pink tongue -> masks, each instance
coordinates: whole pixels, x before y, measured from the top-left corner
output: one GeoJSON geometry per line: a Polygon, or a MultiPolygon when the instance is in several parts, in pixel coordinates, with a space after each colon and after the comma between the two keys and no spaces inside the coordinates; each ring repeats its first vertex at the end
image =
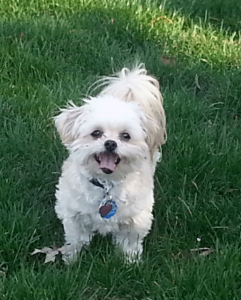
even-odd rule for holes
{"type": "Polygon", "coordinates": [[[100,156],[100,163],[99,165],[100,169],[107,169],[113,172],[114,172],[116,168],[116,164],[115,163],[117,159],[117,154],[113,153],[101,153],[100,156]]]}

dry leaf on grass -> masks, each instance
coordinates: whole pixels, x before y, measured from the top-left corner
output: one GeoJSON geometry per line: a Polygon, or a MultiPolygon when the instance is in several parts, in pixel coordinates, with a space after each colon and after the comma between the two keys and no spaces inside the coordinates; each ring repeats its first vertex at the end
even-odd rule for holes
{"type": "Polygon", "coordinates": [[[53,248],[45,247],[41,249],[36,249],[30,254],[32,255],[36,255],[34,254],[41,253],[46,254],[46,257],[44,263],[53,262],[55,262],[56,256],[57,255],[59,254],[59,250],[54,250],[53,248]]]}
{"type": "Polygon", "coordinates": [[[188,250],[184,250],[184,251],[177,253],[179,254],[173,255],[174,260],[175,259],[180,259],[178,258],[188,259],[188,260],[193,258],[196,257],[205,256],[205,257],[209,255],[214,252],[215,252],[215,250],[211,248],[205,247],[201,248],[196,248],[188,250]]]}
{"type": "Polygon", "coordinates": [[[53,262],[55,262],[57,256],[59,255],[67,257],[69,253],[73,253],[76,252],[76,247],[72,245],[65,245],[58,249],[54,243],[52,248],[46,247],[45,247],[41,249],[36,249],[30,254],[33,255],[40,253],[45,254],[46,256],[44,263],[53,262]]]}
{"type": "Polygon", "coordinates": [[[211,253],[214,252],[214,249],[211,249],[204,251],[199,254],[201,256],[207,256],[211,253]]]}
{"type": "Polygon", "coordinates": [[[211,248],[203,247],[204,248],[200,248],[190,249],[191,252],[195,252],[196,253],[200,256],[207,256],[211,253],[215,251],[215,250],[211,248]]]}
{"type": "Polygon", "coordinates": [[[164,65],[176,65],[176,61],[174,57],[170,57],[163,55],[161,57],[160,55],[161,61],[162,59],[164,65]]]}

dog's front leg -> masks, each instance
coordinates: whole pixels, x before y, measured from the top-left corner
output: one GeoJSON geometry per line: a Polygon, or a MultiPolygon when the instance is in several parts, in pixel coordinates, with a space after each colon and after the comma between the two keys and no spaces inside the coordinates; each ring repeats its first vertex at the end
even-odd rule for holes
{"type": "Polygon", "coordinates": [[[125,259],[129,262],[137,262],[141,260],[141,256],[143,251],[143,247],[142,244],[143,238],[136,232],[122,233],[122,235],[121,232],[119,234],[115,236],[115,240],[117,245],[121,248],[125,256],[125,259]]]}
{"type": "Polygon", "coordinates": [[[143,240],[148,233],[151,227],[153,217],[151,212],[143,211],[142,213],[132,218],[132,220],[128,222],[130,224],[122,223],[119,224],[119,231],[116,233],[114,235],[116,243],[118,244],[123,251],[128,262],[137,262],[141,260],[141,256],[143,251],[143,240]]]}
{"type": "Polygon", "coordinates": [[[77,255],[81,250],[84,245],[88,245],[89,244],[91,240],[93,235],[92,232],[87,230],[86,226],[83,225],[80,218],[65,218],[67,219],[63,219],[63,223],[65,234],[66,250],[64,254],[63,252],[63,260],[68,263],[69,262],[73,262],[77,260],[77,255]]]}

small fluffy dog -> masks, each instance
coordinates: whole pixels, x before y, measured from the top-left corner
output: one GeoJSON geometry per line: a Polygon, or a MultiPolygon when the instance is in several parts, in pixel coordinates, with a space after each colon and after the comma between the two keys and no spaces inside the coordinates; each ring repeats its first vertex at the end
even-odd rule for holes
{"type": "Polygon", "coordinates": [[[126,258],[130,261],[138,260],[142,252],[142,245],[143,239],[148,233],[151,227],[153,218],[152,212],[154,200],[153,193],[153,176],[155,171],[156,163],[160,157],[159,148],[166,140],[166,120],[158,81],[153,77],[148,75],[142,64],[131,71],[125,68],[114,77],[106,77],[96,83],[100,86],[105,86],[101,93],[96,97],[83,100],[84,104],[79,107],[72,103],[55,118],[55,124],[63,143],[69,151],[69,158],[64,162],[56,193],[57,202],[55,208],[58,218],[61,219],[64,227],[66,244],[71,246],[65,255],[71,259],[80,251],[83,245],[89,244],[94,234],[98,233],[104,235],[111,233],[115,242],[123,251],[126,258]]]}

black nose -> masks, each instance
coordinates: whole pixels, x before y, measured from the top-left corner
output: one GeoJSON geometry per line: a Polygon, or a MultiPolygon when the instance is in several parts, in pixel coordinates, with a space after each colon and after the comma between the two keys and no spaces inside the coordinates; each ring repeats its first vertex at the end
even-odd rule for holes
{"type": "Polygon", "coordinates": [[[117,147],[117,143],[115,141],[111,140],[107,140],[104,145],[107,151],[109,152],[113,152],[117,147]]]}

